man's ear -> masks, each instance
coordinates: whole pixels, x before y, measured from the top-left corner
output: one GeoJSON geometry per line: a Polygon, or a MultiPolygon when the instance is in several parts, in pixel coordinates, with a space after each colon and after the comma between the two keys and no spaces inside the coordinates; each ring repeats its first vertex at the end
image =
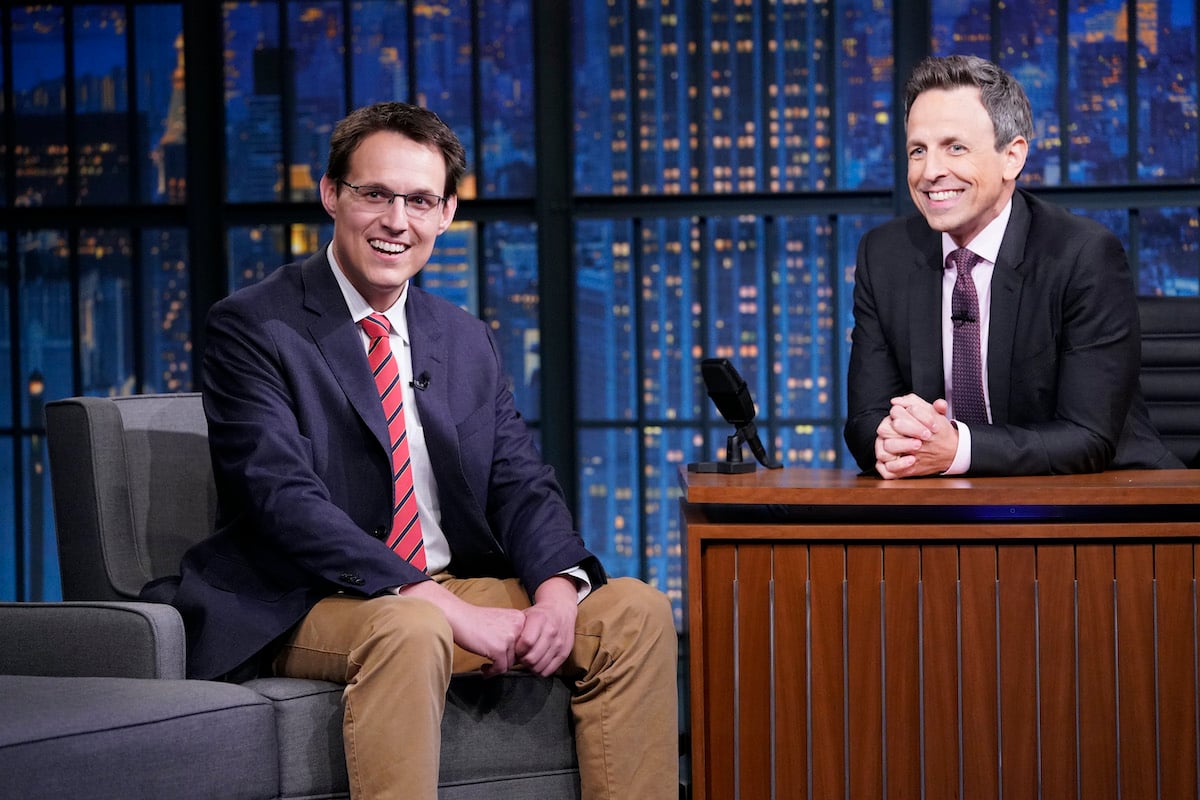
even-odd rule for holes
{"type": "Polygon", "coordinates": [[[446,198],[442,206],[441,218],[439,224],[438,231],[439,235],[447,230],[450,226],[453,220],[457,207],[457,203],[458,199],[456,195],[452,195],[446,198]]]}
{"type": "Polygon", "coordinates": [[[1022,171],[1026,162],[1029,146],[1028,142],[1024,137],[1017,136],[1006,146],[1004,153],[1005,159],[1004,180],[1015,181],[1022,171]]]}
{"type": "Polygon", "coordinates": [[[336,219],[336,213],[338,194],[338,183],[330,179],[327,174],[322,176],[319,185],[319,190],[322,204],[328,214],[332,218],[336,219]]]}

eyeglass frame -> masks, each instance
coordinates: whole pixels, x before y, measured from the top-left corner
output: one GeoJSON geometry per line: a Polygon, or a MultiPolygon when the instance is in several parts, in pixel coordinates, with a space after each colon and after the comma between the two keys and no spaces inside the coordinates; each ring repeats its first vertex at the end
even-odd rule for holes
{"type": "Polygon", "coordinates": [[[394,192],[381,186],[367,184],[355,185],[343,179],[338,179],[339,183],[349,188],[353,191],[356,198],[365,202],[369,205],[381,207],[382,205],[363,196],[360,192],[366,190],[383,195],[390,195],[386,202],[387,207],[392,206],[397,198],[403,198],[402,206],[407,214],[415,216],[421,216],[431,213],[446,202],[447,198],[427,192],[416,192],[407,194],[394,192]],[[428,210],[421,209],[413,210],[409,205],[409,197],[435,198],[437,202],[431,205],[428,210]]]}

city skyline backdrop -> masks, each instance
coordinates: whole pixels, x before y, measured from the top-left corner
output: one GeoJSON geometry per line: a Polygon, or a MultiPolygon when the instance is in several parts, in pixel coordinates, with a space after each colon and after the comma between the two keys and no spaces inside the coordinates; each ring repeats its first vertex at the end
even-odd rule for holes
{"type": "MultiPolygon", "coordinates": [[[[583,211],[572,217],[573,264],[549,263],[539,256],[539,229],[529,203],[537,188],[539,148],[531,1],[406,2],[222,3],[224,150],[207,154],[229,209],[274,204],[294,210],[294,222],[230,223],[223,229],[225,286],[231,292],[324,245],[331,234],[315,195],[333,125],[350,107],[399,98],[433,107],[463,139],[470,165],[459,220],[442,238],[419,283],[490,321],[510,373],[517,404],[539,434],[539,412],[557,384],[541,373],[543,302],[559,303],[573,325],[574,498],[578,526],[613,574],[640,575],[669,593],[680,610],[682,593],[676,471],[689,461],[716,458],[729,432],[710,407],[696,368],[703,357],[728,356],[751,384],[769,447],[788,465],[850,468],[841,437],[855,247],[862,232],[891,217],[897,170],[892,150],[904,110],[895,106],[892,5],[884,0],[686,3],[682,0],[572,0],[571,189],[583,211]],[[571,270],[569,301],[541,295],[549,270],[571,270]]],[[[13,105],[2,113],[0,199],[11,210],[65,208],[64,223],[0,231],[0,449],[0,508],[0,598],[53,599],[59,594],[40,407],[58,396],[195,390],[193,286],[202,265],[191,264],[187,224],[93,223],[88,209],[112,205],[169,211],[188,204],[188,131],[183,3],[20,6],[0,11],[11,34],[0,42],[0,78],[13,105]]],[[[1029,0],[992,4],[932,2],[929,51],[993,57],[1023,82],[1034,106],[1036,135],[1022,184],[1034,190],[1198,183],[1196,9],[1187,2],[1089,3],[1085,9],[1029,0]]],[[[1143,294],[1200,295],[1197,207],[1149,203],[1132,208],[1095,203],[1077,210],[1103,221],[1125,241],[1143,294]]]]}

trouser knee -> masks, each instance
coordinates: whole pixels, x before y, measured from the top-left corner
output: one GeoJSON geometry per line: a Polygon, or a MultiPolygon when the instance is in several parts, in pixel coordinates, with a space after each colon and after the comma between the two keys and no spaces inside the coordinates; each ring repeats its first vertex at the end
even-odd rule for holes
{"type": "MultiPolygon", "coordinates": [[[[635,633],[638,637],[660,637],[668,634],[673,641],[675,637],[674,613],[670,601],[665,594],[642,581],[632,578],[615,578],[595,593],[595,601],[603,610],[596,609],[600,616],[606,617],[608,625],[615,625],[635,633]]],[[[591,613],[593,609],[586,609],[587,599],[581,609],[581,614],[591,613]]]]}
{"type": "Polygon", "coordinates": [[[412,668],[418,662],[424,661],[441,667],[449,674],[452,656],[453,636],[449,623],[442,611],[429,602],[415,598],[393,597],[381,597],[368,601],[373,607],[367,620],[363,642],[351,655],[353,661],[365,666],[369,660],[396,659],[412,668]]]}

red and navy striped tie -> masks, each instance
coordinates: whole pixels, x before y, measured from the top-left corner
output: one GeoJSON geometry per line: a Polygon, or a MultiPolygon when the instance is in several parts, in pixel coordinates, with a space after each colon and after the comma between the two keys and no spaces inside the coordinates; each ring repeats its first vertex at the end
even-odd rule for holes
{"type": "Polygon", "coordinates": [[[383,314],[374,313],[359,322],[369,337],[368,358],[380,396],[388,426],[391,442],[391,455],[394,486],[392,527],[386,542],[391,549],[421,570],[426,570],[426,557],[413,482],[403,406],[403,399],[397,364],[391,350],[389,340],[390,324],[383,314]]]}

